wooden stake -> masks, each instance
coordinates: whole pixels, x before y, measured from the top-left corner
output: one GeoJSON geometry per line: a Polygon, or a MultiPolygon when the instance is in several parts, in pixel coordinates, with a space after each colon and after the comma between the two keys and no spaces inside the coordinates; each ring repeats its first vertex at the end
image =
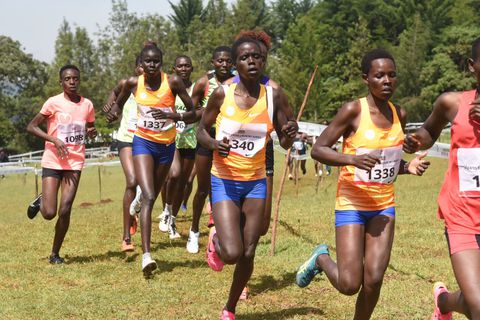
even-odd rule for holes
{"type": "Polygon", "coordinates": [[[101,171],[101,166],[98,166],[98,173],[99,189],[99,203],[101,202],[102,196],[102,188],[101,171]]]}
{"type": "MultiPolygon", "coordinates": [[[[269,254],[273,256],[275,253],[277,227],[279,216],[279,209],[281,200],[281,196],[283,191],[285,181],[288,171],[288,160],[290,156],[291,152],[291,148],[288,149],[287,155],[285,159],[284,167],[284,171],[281,179],[280,184],[279,190],[277,194],[275,206],[275,211],[272,228],[271,249],[269,254]]],[[[308,85],[305,96],[300,109],[297,116],[297,123],[301,118],[304,110],[309,96],[311,87],[313,83],[318,67],[318,65],[316,65],[313,72],[308,85]]]]}

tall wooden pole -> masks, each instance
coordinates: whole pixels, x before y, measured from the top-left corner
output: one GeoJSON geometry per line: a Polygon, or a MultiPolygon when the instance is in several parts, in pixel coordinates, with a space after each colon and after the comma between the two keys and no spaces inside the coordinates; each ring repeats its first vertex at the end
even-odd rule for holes
{"type": "MultiPolygon", "coordinates": [[[[280,183],[279,191],[278,191],[275,204],[275,211],[272,228],[271,249],[269,254],[273,256],[275,253],[276,237],[280,203],[285,181],[288,171],[288,160],[290,156],[291,152],[291,148],[289,148],[285,160],[284,167],[284,171],[280,183]]],[[[297,123],[301,118],[303,113],[309,96],[311,87],[315,78],[318,67],[318,65],[316,65],[313,72],[308,85],[305,96],[300,109],[297,116],[297,123]]]]}

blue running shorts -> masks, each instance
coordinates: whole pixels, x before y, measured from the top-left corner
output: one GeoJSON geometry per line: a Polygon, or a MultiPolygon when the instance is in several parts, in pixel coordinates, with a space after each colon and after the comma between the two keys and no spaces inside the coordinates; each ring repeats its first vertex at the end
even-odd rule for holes
{"type": "Polygon", "coordinates": [[[164,165],[167,164],[171,164],[173,161],[175,150],[175,142],[168,144],[156,143],[134,135],[132,145],[132,154],[133,156],[145,154],[152,156],[156,164],[160,164],[164,165]]]}
{"type": "Polygon", "coordinates": [[[388,216],[395,217],[395,207],[388,207],[388,208],[380,210],[367,211],[355,210],[335,210],[335,227],[338,227],[346,225],[359,224],[365,224],[372,218],[379,215],[384,215],[388,216]]]}
{"type": "Polygon", "coordinates": [[[224,179],[219,178],[211,174],[211,181],[212,203],[221,202],[219,201],[230,200],[239,203],[243,200],[247,198],[266,199],[266,178],[250,181],[239,181],[224,179]]]}

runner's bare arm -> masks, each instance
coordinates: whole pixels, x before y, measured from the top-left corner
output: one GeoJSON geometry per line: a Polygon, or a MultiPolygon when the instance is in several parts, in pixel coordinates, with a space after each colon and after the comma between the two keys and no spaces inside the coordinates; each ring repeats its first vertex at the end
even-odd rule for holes
{"type": "Polygon", "coordinates": [[[455,118],[458,109],[459,101],[459,93],[453,92],[447,92],[438,97],[434,104],[433,111],[421,127],[415,133],[406,135],[403,147],[403,149],[406,153],[413,153],[419,150],[423,150],[428,149],[433,146],[433,145],[440,135],[444,127],[455,118]]]}
{"type": "Polygon", "coordinates": [[[188,94],[183,81],[179,76],[175,75],[169,76],[169,81],[170,87],[175,95],[179,96],[183,102],[188,112],[182,113],[173,113],[168,117],[175,121],[183,121],[186,123],[192,123],[196,121],[196,114],[194,106],[192,100],[188,94]]]}
{"type": "Polygon", "coordinates": [[[46,121],[47,117],[39,112],[30,122],[27,127],[27,132],[28,132],[46,141],[53,143],[57,149],[58,154],[61,158],[68,155],[68,150],[64,142],[59,139],[49,135],[38,126],[46,121]]]}
{"type": "Polygon", "coordinates": [[[126,81],[126,79],[122,79],[112,91],[108,97],[105,105],[102,109],[102,110],[104,113],[108,113],[111,109],[112,106],[115,102],[120,92],[126,81]]]}
{"type": "Polygon", "coordinates": [[[205,92],[208,81],[208,80],[207,76],[203,76],[197,81],[196,82],[192,91],[192,97],[191,95],[192,102],[196,109],[196,117],[195,121],[199,121],[202,116],[204,109],[201,105],[203,100],[205,97],[205,92]]]}
{"type": "Polygon", "coordinates": [[[313,147],[311,154],[312,158],[320,162],[328,165],[337,166],[351,165],[364,170],[370,170],[373,166],[381,160],[377,157],[369,154],[355,155],[350,155],[341,153],[334,151],[331,147],[338,141],[341,136],[347,137],[347,133],[357,130],[353,125],[355,120],[360,116],[361,108],[358,101],[352,101],[343,105],[327,128],[323,131],[313,147]]]}
{"type": "Polygon", "coordinates": [[[114,104],[112,106],[110,111],[108,112],[107,117],[108,122],[116,121],[120,115],[124,105],[127,100],[136,87],[138,82],[138,77],[134,76],[136,77],[131,77],[126,80],[119,93],[114,104]]]}
{"type": "Polygon", "coordinates": [[[90,139],[94,139],[97,135],[97,131],[94,122],[87,122],[86,125],[87,131],[87,135],[90,139]]]}
{"type": "Polygon", "coordinates": [[[285,94],[281,88],[273,90],[273,104],[275,107],[273,121],[274,126],[281,145],[284,149],[289,149],[292,145],[295,138],[298,132],[298,125],[294,117],[293,112],[288,103],[288,100],[285,94]]]}
{"type": "Polygon", "coordinates": [[[210,138],[209,131],[212,126],[213,126],[220,111],[220,108],[223,103],[225,96],[223,88],[220,87],[214,90],[210,98],[200,121],[198,130],[197,131],[197,139],[200,144],[206,148],[213,150],[218,150],[219,154],[224,157],[228,155],[230,148],[228,139],[224,138],[223,141],[218,141],[211,137],[210,138]]]}

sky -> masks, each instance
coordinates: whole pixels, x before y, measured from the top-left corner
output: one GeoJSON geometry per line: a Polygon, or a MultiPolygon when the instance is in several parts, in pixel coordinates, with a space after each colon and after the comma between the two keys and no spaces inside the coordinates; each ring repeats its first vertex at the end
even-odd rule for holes
{"type": "MultiPolygon", "coordinates": [[[[108,24],[109,13],[111,12],[111,0],[0,0],[0,35],[7,36],[21,43],[23,49],[28,53],[32,54],[34,58],[50,63],[54,57],[54,46],[60,25],[64,18],[70,23],[71,27],[79,26],[86,28],[90,36],[94,39],[94,33],[108,24]]],[[[168,0],[127,0],[128,10],[140,14],[156,13],[166,17],[172,13],[168,0]]],[[[180,0],[170,0],[177,4],[180,0]]],[[[226,3],[235,2],[231,0],[226,3]]]]}

